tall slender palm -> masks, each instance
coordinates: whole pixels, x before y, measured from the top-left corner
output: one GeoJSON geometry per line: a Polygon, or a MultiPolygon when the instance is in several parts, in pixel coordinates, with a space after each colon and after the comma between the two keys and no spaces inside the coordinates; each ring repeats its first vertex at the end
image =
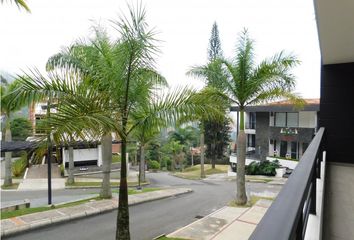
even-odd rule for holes
{"type": "Polygon", "coordinates": [[[110,132],[116,132],[120,137],[122,142],[121,151],[121,176],[120,181],[116,239],[130,239],[127,179],[126,164],[127,139],[138,126],[155,126],[157,119],[162,119],[167,123],[174,123],[180,119],[193,120],[196,115],[206,115],[211,118],[220,116],[216,100],[211,98],[206,99],[204,94],[185,88],[157,96],[154,93],[157,85],[164,81],[154,68],[154,57],[157,50],[153,32],[148,30],[145,20],[145,10],[141,8],[134,9],[130,8],[130,19],[124,17],[114,23],[120,34],[120,39],[113,41],[108,38],[104,31],[96,28],[96,37],[87,42],[81,42],[54,56],[48,62],[47,67],[50,71],[50,80],[38,73],[22,79],[23,88],[11,95],[14,101],[20,101],[39,95],[58,95],[60,102],[57,114],[53,114],[51,124],[58,136],[73,135],[82,137],[91,136],[103,136],[110,132]],[[64,73],[58,75],[57,70],[64,73]]]}
{"type": "Polygon", "coordinates": [[[245,107],[249,105],[253,105],[280,98],[286,98],[291,100],[298,104],[302,104],[303,101],[295,94],[291,92],[294,88],[295,84],[295,78],[290,71],[300,62],[292,55],[288,55],[283,52],[276,54],[272,57],[264,60],[257,65],[255,61],[254,52],[254,41],[250,39],[246,29],[239,36],[235,57],[230,60],[222,59],[218,59],[205,66],[201,66],[193,67],[189,72],[190,75],[206,78],[211,76],[218,81],[219,94],[227,96],[230,104],[238,105],[240,113],[240,131],[237,140],[237,187],[236,202],[244,205],[247,201],[245,186],[245,167],[246,139],[244,121],[244,115],[245,107]]]}

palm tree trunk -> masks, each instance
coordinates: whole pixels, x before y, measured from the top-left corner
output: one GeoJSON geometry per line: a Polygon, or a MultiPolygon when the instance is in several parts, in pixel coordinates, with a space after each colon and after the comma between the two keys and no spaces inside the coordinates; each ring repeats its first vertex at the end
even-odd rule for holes
{"type": "Polygon", "coordinates": [[[244,109],[240,108],[240,131],[237,140],[237,188],[236,199],[236,203],[240,205],[243,205],[247,203],[247,198],[245,184],[245,169],[246,147],[246,135],[244,129],[244,109]]]}
{"type": "Polygon", "coordinates": [[[201,178],[205,178],[206,176],[205,177],[204,164],[204,156],[205,158],[204,147],[205,143],[204,142],[204,133],[202,129],[202,132],[200,136],[200,140],[201,154],[200,164],[201,166],[201,178]]]}
{"type": "Polygon", "coordinates": [[[69,146],[68,150],[69,152],[69,175],[67,181],[68,184],[71,185],[69,184],[74,184],[75,180],[74,182],[74,150],[72,146],[69,146]]]}
{"type": "Polygon", "coordinates": [[[116,240],[130,240],[129,221],[129,212],[128,199],[127,176],[127,170],[126,165],[127,167],[126,151],[127,143],[125,138],[122,138],[121,153],[121,174],[119,192],[119,202],[117,220],[116,236],[116,240]]]}
{"type": "MultiPolygon", "coordinates": [[[[8,186],[12,185],[12,152],[5,152],[5,173],[4,186],[8,186]]],[[[8,114],[7,116],[6,125],[5,136],[5,140],[6,142],[10,142],[12,141],[12,137],[10,125],[10,118],[8,114]]]]}
{"type": "Polygon", "coordinates": [[[216,159],[216,147],[215,140],[215,136],[214,134],[214,139],[212,145],[211,143],[212,155],[211,161],[212,169],[215,169],[216,159]]]}
{"type": "Polygon", "coordinates": [[[103,176],[100,194],[101,199],[102,198],[111,198],[112,194],[110,184],[110,176],[112,160],[112,137],[111,133],[109,133],[104,136],[103,136],[101,141],[102,153],[102,168],[103,176]]]}
{"type": "Polygon", "coordinates": [[[144,145],[145,144],[141,143],[140,150],[140,155],[139,172],[140,182],[145,182],[145,158],[144,145]]]}

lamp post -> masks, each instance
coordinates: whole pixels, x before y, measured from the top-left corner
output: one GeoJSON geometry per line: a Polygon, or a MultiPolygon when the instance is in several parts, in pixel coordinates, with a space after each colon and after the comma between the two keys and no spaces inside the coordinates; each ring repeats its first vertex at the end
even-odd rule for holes
{"type": "Polygon", "coordinates": [[[140,143],[138,142],[136,143],[137,149],[137,156],[139,152],[139,156],[137,157],[138,163],[139,174],[138,175],[138,184],[137,189],[140,190],[141,190],[141,168],[140,153],[141,155],[140,148],[140,143]]]}
{"type": "MultiPolygon", "coordinates": [[[[50,127],[48,123],[47,128],[47,159],[48,183],[48,205],[51,205],[52,203],[52,194],[51,177],[51,161],[52,149],[51,136],[51,132],[49,128],[50,127]]],[[[51,97],[49,97],[49,99],[47,103],[47,114],[46,112],[47,119],[47,121],[50,116],[50,111],[51,97]]]]}

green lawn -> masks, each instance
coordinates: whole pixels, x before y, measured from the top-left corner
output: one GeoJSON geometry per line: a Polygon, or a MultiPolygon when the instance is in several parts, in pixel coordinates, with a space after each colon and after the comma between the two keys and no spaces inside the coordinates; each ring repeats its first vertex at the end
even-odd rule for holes
{"type": "Polygon", "coordinates": [[[101,200],[101,198],[97,197],[92,197],[94,198],[90,198],[73,202],[68,203],[60,205],[49,207],[49,206],[30,208],[26,208],[13,211],[6,212],[2,212],[1,215],[1,219],[5,219],[19,216],[28,214],[46,211],[54,209],[57,209],[65,207],[69,207],[78,205],[94,200],[101,200]]]}
{"type": "Polygon", "coordinates": [[[121,162],[121,156],[119,155],[114,154],[113,156],[112,154],[112,163],[116,163],[121,162]]]}
{"type": "Polygon", "coordinates": [[[3,185],[2,184],[1,189],[8,190],[13,189],[17,189],[19,185],[19,183],[13,183],[13,184],[9,186],[5,186],[3,185]]]}
{"type": "MultiPolygon", "coordinates": [[[[65,207],[69,207],[78,205],[86,203],[93,200],[99,201],[97,200],[103,200],[99,197],[91,197],[93,198],[86,199],[54,206],[52,207],[47,207],[49,206],[42,207],[28,208],[7,212],[5,212],[1,213],[1,219],[5,219],[23,215],[40,212],[46,211],[54,209],[57,209],[65,207]]],[[[135,189],[129,189],[128,192],[129,195],[137,194],[161,190],[161,188],[144,188],[140,191],[135,189]]],[[[111,192],[117,192],[118,190],[117,191],[116,189],[111,192]]]]}
{"type": "MultiPolygon", "coordinates": [[[[199,179],[200,179],[200,165],[195,165],[195,166],[184,169],[184,171],[182,172],[177,172],[173,174],[178,177],[194,180],[199,179]]],[[[209,175],[221,173],[227,173],[229,165],[216,165],[214,170],[213,168],[212,170],[211,164],[204,164],[205,175],[209,175]]]]}

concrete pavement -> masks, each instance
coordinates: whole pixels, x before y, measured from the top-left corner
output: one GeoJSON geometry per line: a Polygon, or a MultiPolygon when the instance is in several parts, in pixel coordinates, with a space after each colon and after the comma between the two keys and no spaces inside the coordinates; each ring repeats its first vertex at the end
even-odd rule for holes
{"type": "Polygon", "coordinates": [[[247,240],[268,209],[272,202],[269,200],[261,199],[253,206],[249,208],[229,207],[227,206],[220,209],[203,218],[192,223],[166,236],[173,238],[182,238],[196,240],[227,240],[231,239],[238,240],[247,240]]]}
{"type": "MultiPolygon", "coordinates": [[[[112,198],[112,199],[96,201],[91,201],[80,205],[55,209],[43,212],[35,213],[7,219],[1,220],[1,236],[6,236],[54,224],[61,222],[68,221],[114,210],[118,207],[118,198],[112,198]]],[[[191,192],[193,190],[189,188],[172,188],[170,189],[166,189],[138,194],[130,195],[129,198],[129,205],[133,205],[165,198],[191,192]]]]}

